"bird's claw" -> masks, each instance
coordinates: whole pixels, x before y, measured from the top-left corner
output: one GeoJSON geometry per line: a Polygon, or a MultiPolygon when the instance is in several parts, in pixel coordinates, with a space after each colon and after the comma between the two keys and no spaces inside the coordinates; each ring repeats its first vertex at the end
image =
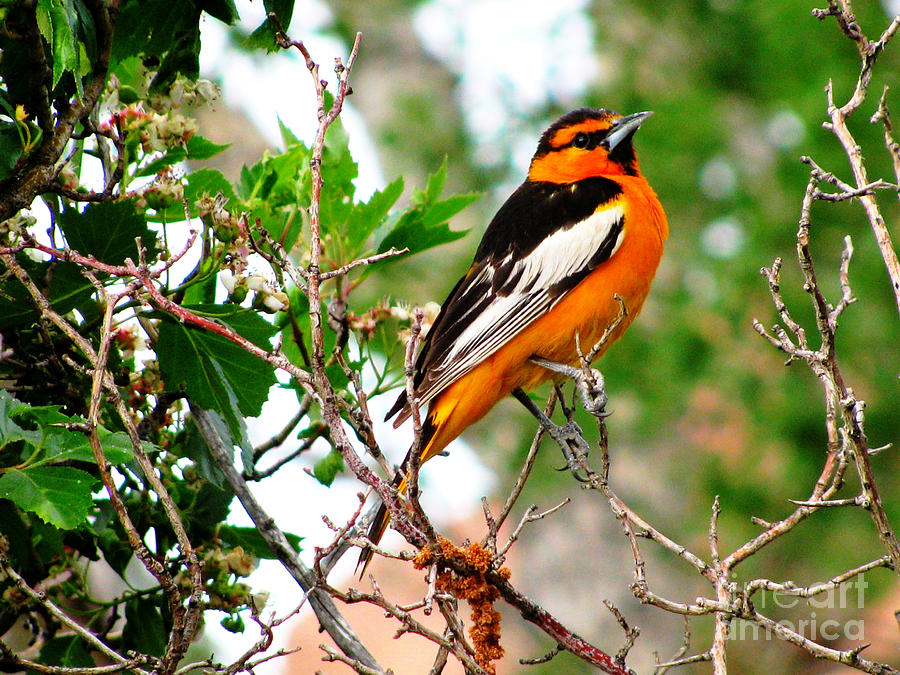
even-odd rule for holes
{"type": "Polygon", "coordinates": [[[601,372],[593,368],[580,368],[542,358],[537,356],[531,356],[530,361],[535,364],[566,376],[573,381],[580,394],[584,409],[591,414],[600,418],[608,417],[611,413],[605,409],[608,399],[605,388],[605,381],[601,372]]]}
{"type": "Polygon", "coordinates": [[[581,396],[582,404],[585,410],[596,417],[605,418],[612,414],[604,408],[609,400],[606,393],[604,377],[598,369],[589,369],[579,370],[578,375],[574,380],[581,396]]]}
{"type": "Polygon", "coordinates": [[[590,482],[588,477],[578,472],[584,471],[582,461],[587,458],[590,449],[583,437],[583,433],[575,422],[571,421],[565,425],[556,425],[546,430],[560,447],[567,465],[557,470],[562,471],[568,469],[577,481],[585,483],[590,482]]]}

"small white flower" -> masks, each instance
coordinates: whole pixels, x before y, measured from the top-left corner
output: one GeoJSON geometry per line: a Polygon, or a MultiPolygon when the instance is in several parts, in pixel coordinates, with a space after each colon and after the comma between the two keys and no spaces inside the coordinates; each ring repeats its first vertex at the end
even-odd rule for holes
{"type": "Polygon", "coordinates": [[[258,292],[264,291],[268,285],[266,278],[260,275],[251,275],[247,280],[247,285],[248,289],[258,292]]]}
{"type": "Polygon", "coordinates": [[[284,302],[277,296],[284,296],[284,301],[288,298],[282,293],[274,293],[276,294],[266,295],[263,299],[263,304],[269,309],[273,311],[280,311],[286,307],[286,302],[284,302]]]}

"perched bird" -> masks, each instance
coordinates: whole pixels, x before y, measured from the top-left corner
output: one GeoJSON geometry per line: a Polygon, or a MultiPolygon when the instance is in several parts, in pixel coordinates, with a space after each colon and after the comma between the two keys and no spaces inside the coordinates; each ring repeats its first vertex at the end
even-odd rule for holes
{"type": "MultiPolygon", "coordinates": [[[[620,315],[620,297],[628,313],[606,342],[606,347],[620,337],[642,307],[660,261],[668,231],[666,217],[654,191],[640,173],[631,138],[651,112],[621,116],[608,110],[583,108],[567,113],[542,134],[525,182],[503,204],[486,229],[467,274],[454,286],[422,344],[413,381],[418,405],[429,404],[420,447],[422,463],[435,456],[504,397],[517,389],[530,390],[558,374],[529,360],[534,356],[558,363],[578,364],[577,340],[587,351],[620,315]]],[[[385,419],[396,415],[395,428],[413,413],[404,390],[385,419]]],[[[369,531],[369,540],[378,543],[390,518],[383,504],[369,531]]],[[[405,491],[409,453],[394,482],[399,491],[405,491]]],[[[364,571],[373,553],[366,548],[359,557],[364,571]]]]}

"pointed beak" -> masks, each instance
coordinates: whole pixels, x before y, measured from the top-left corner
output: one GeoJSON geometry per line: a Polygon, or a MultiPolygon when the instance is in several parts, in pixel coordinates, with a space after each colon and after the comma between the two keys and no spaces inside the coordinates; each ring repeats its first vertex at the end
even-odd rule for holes
{"type": "Polygon", "coordinates": [[[653,114],[652,111],[640,112],[620,118],[614,121],[610,130],[604,142],[610,153],[622,142],[631,138],[646,118],[653,114]]]}

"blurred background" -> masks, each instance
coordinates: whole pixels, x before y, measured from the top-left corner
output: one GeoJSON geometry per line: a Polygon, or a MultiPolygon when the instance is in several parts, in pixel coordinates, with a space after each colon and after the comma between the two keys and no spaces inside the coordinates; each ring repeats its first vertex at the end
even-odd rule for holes
{"type": "MultiPolygon", "coordinates": [[[[721,548],[728,553],[759,532],[751,517],[774,521],[792,511],[789,499],[806,499],[822,466],[826,445],[822,388],[802,363],[785,368],[783,356],[753,332],[752,318],[771,326],[776,316],[760,268],[784,256],[783,293],[794,316],[816,333],[795,258],[795,233],[808,170],[798,159],[803,154],[850,182],[849,165],[835,137],[821,126],[826,116],[825,84],[832,79],[837,102],[847,101],[858,74],[858,52],[831,21],[812,18],[813,3],[760,0],[560,0],[553,2],[503,0],[303,1],[295,9],[290,37],[305,40],[329,80],[332,58],[346,56],[356,31],[364,33],[345,122],[362,169],[358,185],[363,194],[403,174],[408,192],[448,158],[448,191],[480,191],[485,196],[453,223],[472,232],[458,242],[397,264],[383,277],[371,276],[355,298],[357,312],[381,297],[418,305],[442,299],[469,264],[486,222],[523,177],[541,131],[560,114],[579,106],[607,107],[621,113],[656,111],[635,138],[642,169],[668,212],[671,236],[654,288],[640,318],[599,364],[608,384],[612,486],[626,502],[673,539],[708,557],[707,532],[713,497],[721,496],[721,548]]],[[[611,599],[642,632],[629,663],[641,673],[674,654],[684,640],[683,618],[640,605],[631,595],[632,565],[624,536],[608,508],[562,472],[557,449],[547,443],[514,518],[533,502],[546,509],[568,496],[574,500],[561,514],[530,526],[514,549],[514,581],[588,640],[614,653],[624,638],[601,600],[611,599]]],[[[849,277],[858,301],[844,314],[838,337],[838,357],[846,379],[866,405],[866,428],[872,448],[900,441],[900,324],[884,266],[861,207],[857,203],[818,204],[813,208],[812,247],[822,288],[834,302],[839,298],[838,269],[845,234],[856,246],[849,277]]],[[[223,158],[230,177],[278,142],[277,119],[309,139],[315,122],[308,74],[292,53],[263,56],[242,51],[239,35],[210,20],[203,37],[202,68],[222,86],[222,98],[201,116],[201,133],[215,142],[234,142],[223,158]]],[[[465,446],[430,464],[423,477],[442,505],[471,525],[458,539],[481,537],[479,496],[502,503],[517,474],[535,425],[519,404],[510,399],[464,436],[465,446]]],[[[896,575],[880,569],[843,595],[811,603],[758,596],[766,614],[795,626],[807,619],[806,635],[842,648],[871,641],[866,656],[900,666],[900,633],[894,613],[900,606],[896,575]],[[839,628],[817,633],[827,619],[839,628]]],[[[858,510],[832,509],[821,512],[738,568],[740,582],[761,576],[804,585],[822,581],[883,554],[871,522],[858,510]]],[[[780,641],[737,632],[729,648],[729,665],[734,673],[841,672],[780,641]]],[[[868,100],[849,124],[865,155],[870,178],[895,179],[879,126],[868,123],[884,86],[896,87],[900,71],[900,44],[892,44],[878,62],[868,100]]],[[[672,600],[690,601],[710,590],[683,562],[645,542],[650,588],[672,600]]],[[[516,656],[538,656],[554,646],[505,609],[504,634],[516,656]]],[[[900,523],[896,448],[872,458],[890,517],[900,523]]],[[[857,0],[853,7],[867,36],[878,37],[900,4],[857,0]]],[[[295,663],[273,662],[283,672],[346,672],[318,661],[315,636],[295,663]]],[[[547,665],[527,667],[530,674],[591,672],[564,653],[547,665]]],[[[897,199],[886,191],[877,196],[896,241],[900,239],[897,199]]],[[[692,653],[708,647],[713,621],[691,620],[692,653]]],[[[303,477],[309,500],[293,510],[320,513],[325,491],[303,477]]],[[[260,3],[238,3],[248,32],[263,18],[260,3]]],[[[426,672],[434,655],[428,647],[426,661],[396,672],[426,672]]],[[[401,428],[394,459],[398,461],[410,439],[401,428]]],[[[353,509],[358,486],[346,481],[343,488],[353,509]]],[[[702,663],[680,672],[708,672],[702,663]]],[[[500,672],[519,672],[513,659],[500,672]]],[[[887,104],[900,111],[893,90],[887,104]]],[[[844,496],[856,494],[852,478],[844,496]]]]}

